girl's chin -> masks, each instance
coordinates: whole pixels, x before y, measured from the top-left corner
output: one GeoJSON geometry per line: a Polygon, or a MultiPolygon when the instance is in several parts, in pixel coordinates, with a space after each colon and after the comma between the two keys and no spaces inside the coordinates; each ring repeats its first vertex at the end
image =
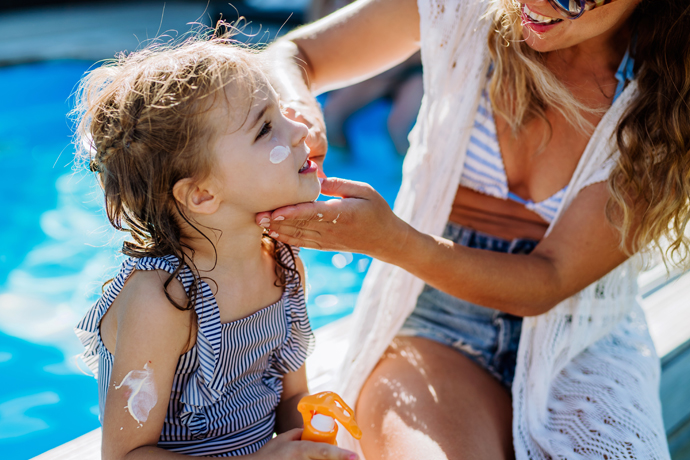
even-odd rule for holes
{"type": "Polygon", "coordinates": [[[299,194],[299,196],[296,196],[288,200],[277,202],[271,206],[272,211],[273,210],[284,207],[297,205],[299,204],[313,202],[317,200],[320,194],[320,187],[315,187],[317,188],[299,194]]]}

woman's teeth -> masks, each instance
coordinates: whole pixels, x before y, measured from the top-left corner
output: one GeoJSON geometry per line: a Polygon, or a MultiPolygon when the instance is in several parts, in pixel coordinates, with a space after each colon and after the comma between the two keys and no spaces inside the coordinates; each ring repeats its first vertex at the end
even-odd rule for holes
{"type": "Polygon", "coordinates": [[[552,23],[561,22],[562,19],[546,17],[539,14],[530,10],[525,4],[523,7],[523,13],[533,22],[539,24],[548,24],[552,23]]]}

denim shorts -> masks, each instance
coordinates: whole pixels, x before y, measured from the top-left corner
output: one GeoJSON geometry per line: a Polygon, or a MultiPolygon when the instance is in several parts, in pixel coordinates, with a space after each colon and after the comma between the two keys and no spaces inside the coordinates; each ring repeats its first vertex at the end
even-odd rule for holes
{"type": "MultiPolygon", "coordinates": [[[[413,312],[406,320],[398,335],[405,336],[423,337],[449,346],[464,354],[491,373],[506,387],[510,387],[514,378],[516,359],[522,324],[522,318],[459,299],[425,284],[413,312]]],[[[449,222],[445,229],[443,237],[463,246],[499,252],[515,254],[529,254],[539,242],[526,239],[507,240],[483,233],[449,222]]]]}

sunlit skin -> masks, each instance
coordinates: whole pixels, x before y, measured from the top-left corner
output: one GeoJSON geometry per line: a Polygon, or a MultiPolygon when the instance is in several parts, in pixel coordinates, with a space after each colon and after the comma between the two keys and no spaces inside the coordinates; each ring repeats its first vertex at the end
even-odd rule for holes
{"type": "MultiPolygon", "coordinates": [[[[507,239],[526,238],[542,240],[530,256],[517,256],[465,248],[439,237],[420,233],[395,216],[378,193],[364,184],[329,178],[322,185],[322,193],[343,199],[287,207],[256,216],[258,221],[270,216],[270,228],[280,240],[307,247],[364,253],[404,269],[440,290],[475,303],[522,316],[541,314],[603,276],[628,258],[619,247],[619,236],[607,221],[604,210],[609,195],[605,183],[597,183],[582,190],[545,239],[548,223],[520,204],[487,196],[460,186],[449,219],[454,222],[507,239]],[[337,215],[337,225],[330,222],[337,215]]],[[[385,354],[363,387],[357,406],[358,419],[364,432],[361,445],[368,459],[512,459],[511,402],[509,391],[470,359],[448,347],[422,338],[398,338],[385,354]],[[402,357],[401,348],[415,356],[415,364],[402,357]],[[419,440],[415,449],[405,447],[409,439],[419,440]]],[[[311,94],[351,83],[399,63],[419,49],[419,17],[416,0],[362,0],[323,20],[294,32],[271,48],[280,71],[274,75],[278,92],[288,94],[311,127],[312,155],[321,158],[325,153],[323,124],[311,94]]],[[[630,41],[629,17],[640,0],[617,0],[588,12],[577,20],[565,20],[539,36],[529,29],[523,32],[528,45],[545,54],[546,66],[584,103],[605,108],[611,105],[617,83],[615,72],[630,41]]],[[[591,135],[577,131],[551,107],[545,113],[554,130],[543,151],[538,152],[547,124],[533,119],[514,137],[502,117],[496,116],[498,138],[511,192],[538,203],[567,186],[591,135]]],[[[543,16],[560,17],[546,0],[529,1],[529,7],[543,16]]],[[[583,116],[596,126],[602,115],[589,113],[583,116]]]]}
{"type": "MultiPolygon", "coordinates": [[[[616,36],[629,18],[640,0],[615,0],[605,5],[588,10],[579,18],[575,20],[565,19],[543,34],[537,34],[528,26],[523,28],[523,36],[529,46],[538,52],[563,51],[576,52],[580,50],[589,55],[587,48],[591,46],[602,48],[602,41],[610,42],[614,48],[621,44],[627,47],[627,40],[617,40],[616,36]]],[[[546,0],[537,0],[520,3],[540,15],[551,18],[562,19],[556,9],[546,0]]]]}
{"type": "MultiPolygon", "coordinates": [[[[306,125],[285,117],[276,94],[266,79],[259,76],[259,86],[252,96],[229,85],[206,115],[212,134],[207,144],[214,163],[209,177],[182,179],[173,186],[173,194],[181,210],[213,244],[215,248],[188,226],[183,226],[184,241],[191,249],[188,254],[214,291],[222,324],[238,320],[278,301],[283,294],[283,288],[276,285],[275,260],[261,245],[263,230],[253,222],[257,212],[279,206],[313,200],[318,196],[320,188],[315,168],[307,174],[298,172],[309,155],[305,142],[308,132],[306,125]],[[270,150],[279,145],[289,148],[291,154],[278,165],[270,161],[270,150]]],[[[159,459],[190,458],[157,447],[171,395],[174,374],[180,357],[195,345],[198,326],[194,310],[180,311],[166,298],[163,286],[169,275],[164,271],[134,271],[102,320],[99,328],[105,346],[114,356],[111,383],[104,409],[102,459],[159,459]],[[131,370],[142,369],[142,363],[147,363],[156,393],[156,403],[145,421],[139,424],[123,409],[127,404],[130,391],[125,387],[117,387],[131,370]]],[[[333,446],[324,446],[300,441],[302,421],[296,408],[299,401],[308,392],[305,366],[284,376],[281,401],[276,410],[276,429],[279,434],[254,454],[238,457],[249,460],[355,460],[352,453],[333,446]]],[[[180,305],[186,302],[185,290],[176,278],[169,286],[169,294],[180,305]]],[[[305,277],[303,266],[298,257],[296,262],[302,281],[305,277]]]]}

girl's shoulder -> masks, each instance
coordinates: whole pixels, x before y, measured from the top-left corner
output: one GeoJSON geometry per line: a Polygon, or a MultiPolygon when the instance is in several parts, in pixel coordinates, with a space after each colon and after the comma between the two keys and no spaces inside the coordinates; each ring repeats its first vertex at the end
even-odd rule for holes
{"type": "Polygon", "coordinates": [[[126,278],[114,299],[102,318],[100,326],[101,338],[110,352],[115,350],[116,342],[129,342],[144,345],[142,341],[163,340],[171,350],[180,350],[180,355],[191,347],[190,338],[196,337],[192,330],[196,324],[194,308],[186,308],[188,301],[187,293],[181,281],[175,277],[165,268],[139,268],[135,267],[126,278]]]}

